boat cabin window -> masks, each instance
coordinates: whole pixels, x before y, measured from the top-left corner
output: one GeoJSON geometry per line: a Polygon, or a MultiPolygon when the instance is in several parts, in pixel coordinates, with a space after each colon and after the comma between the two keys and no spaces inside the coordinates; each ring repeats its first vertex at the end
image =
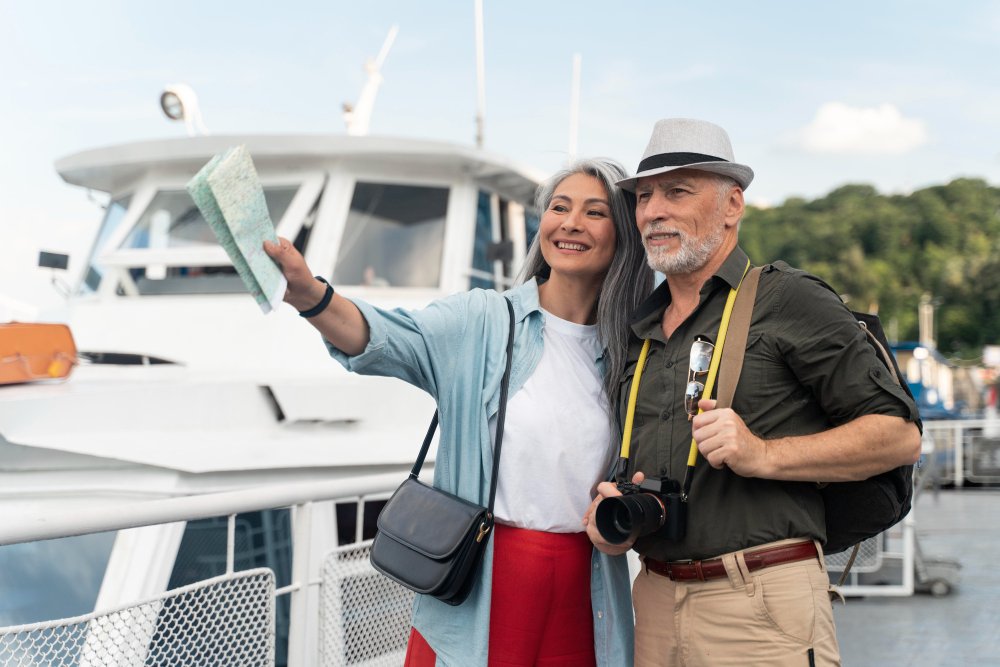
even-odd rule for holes
{"type": "Polygon", "coordinates": [[[526,248],[530,248],[540,228],[540,217],[538,213],[529,209],[525,211],[526,248]]]}
{"type": "Polygon", "coordinates": [[[333,284],[404,287],[435,287],[439,286],[449,188],[362,182],[358,182],[355,187],[333,273],[333,284]]]}
{"type": "MultiPolygon", "coordinates": [[[[518,253],[511,246],[514,237],[519,232],[512,227],[520,224],[518,216],[511,215],[511,202],[481,190],[478,195],[475,233],[470,288],[505,289],[514,277],[513,254],[518,253]],[[501,286],[496,285],[495,270],[497,261],[501,262],[502,275],[506,282],[501,286]]],[[[529,248],[537,233],[540,222],[538,214],[531,209],[523,208],[524,227],[522,236],[525,240],[524,247],[529,248]]]]}
{"type": "MultiPolygon", "coordinates": [[[[158,191],[123,244],[123,248],[151,249],[217,245],[216,237],[204,219],[188,193],[184,191],[158,191]]],[[[297,186],[264,188],[265,198],[272,221],[278,221],[283,216],[296,192],[297,186]]]]}
{"type": "Polygon", "coordinates": [[[95,259],[124,218],[131,200],[131,194],[118,199],[112,199],[108,205],[96,240],[91,250],[86,273],[81,288],[82,292],[96,291],[104,275],[104,269],[97,264],[95,259]]]}
{"type": "Polygon", "coordinates": [[[0,627],[33,623],[87,614],[93,611],[110,557],[116,531],[10,545],[0,546],[0,627]]]}
{"type": "MultiPolygon", "coordinates": [[[[133,284],[132,292],[125,290],[123,285],[118,286],[118,293],[140,294],[194,294],[237,293],[246,291],[233,266],[229,264],[213,233],[186,190],[164,190],[156,192],[116,251],[130,254],[127,277],[133,284]]],[[[82,291],[97,291],[110,267],[101,266],[96,257],[107,252],[107,243],[123,230],[119,229],[132,199],[131,195],[110,203],[92,252],[86,275],[81,286],[82,291]]],[[[299,184],[264,187],[265,200],[272,220],[275,224],[282,219],[299,189],[299,184]]]]}
{"type": "MultiPolygon", "coordinates": [[[[218,247],[216,237],[187,192],[182,190],[162,190],[156,194],[124,242],[122,248],[158,250],[172,248],[218,247]]],[[[155,294],[227,293],[244,292],[246,288],[231,265],[210,265],[170,266],[151,264],[146,266],[131,269],[131,274],[140,295],[155,294]]],[[[271,219],[275,224],[280,221],[295,195],[299,186],[264,187],[264,194],[271,219]]]]}

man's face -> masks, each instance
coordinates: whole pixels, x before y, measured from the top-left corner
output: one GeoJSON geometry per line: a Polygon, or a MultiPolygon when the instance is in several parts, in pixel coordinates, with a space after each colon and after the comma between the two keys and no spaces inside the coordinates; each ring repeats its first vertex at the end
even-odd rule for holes
{"type": "Polygon", "coordinates": [[[637,199],[636,211],[637,223],[651,268],[668,276],[693,272],[704,267],[723,245],[728,233],[734,233],[742,211],[742,193],[737,185],[722,184],[719,179],[698,170],[682,169],[639,179],[635,190],[637,199]]]}

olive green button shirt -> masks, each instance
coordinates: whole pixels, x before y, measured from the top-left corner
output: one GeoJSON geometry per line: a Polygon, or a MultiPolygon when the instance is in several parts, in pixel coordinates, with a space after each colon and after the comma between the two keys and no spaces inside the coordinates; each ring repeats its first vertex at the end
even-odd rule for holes
{"type": "MultiPolygon", "coordinates": [[[[867,414],[895,415],[914,422],[918,417],[914,402],[895,384],[852,315],[836,294],[819,279],[779,261],[762,271],[748,337],[744,363],[732,407],[754,433],[766,439],[820,432],[867,414]]],[[[630,472],[683,480],[692,434],[684,403],[691,344],[699,334],[715,342],[729,289],[738,284],[747,265],[747,255],[737,247],[702,289],[698,308],[666,340],[660,322],[671,297],[666,281],[638,308],[633,320],[628,367],[623,377],[621,415],[625,414],[627,398],[643,339],[652,341],[640,383],[633,432],[630,472]]],[[[640,554],[665,561],[700,559],[786,538],[803,537],[826,541],[823,502],[815,484],[740,477],[726,468],[715,470],[699,455],[689,497],[687,535],[678,543],[652,537],[640,538],[635,547],[640,554]]]]}

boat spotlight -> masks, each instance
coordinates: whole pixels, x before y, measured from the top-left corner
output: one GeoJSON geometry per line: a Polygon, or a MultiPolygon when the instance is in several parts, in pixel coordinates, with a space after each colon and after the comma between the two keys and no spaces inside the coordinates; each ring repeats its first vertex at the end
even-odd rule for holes
{"type": "Polygon", "coordinates": [[[172,84],[165,88],[160,97],[160,105],[164,113],[169,119],[177,121],[184,121],[189,136],[195,136],[199,134],[206,135],[208,131],[203,122],[196,95],[191,87],[185,84],[172,84]]]}

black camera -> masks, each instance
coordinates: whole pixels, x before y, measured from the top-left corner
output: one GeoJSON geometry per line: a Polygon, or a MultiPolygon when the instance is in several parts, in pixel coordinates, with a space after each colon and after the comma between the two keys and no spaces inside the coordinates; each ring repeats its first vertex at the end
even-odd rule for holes
{"type": "Polygon", "coordinates": [[[618,544],[655,533],[664,539],[677,541],[685,537],[687,504],[682,500],[679,482],[668,478],[648,478],[638,485],[620,481],[617,486],[622,495],[603,499],[598,505],[595,516],[596,526],[603,538],[611,544],[618,544]]]}

